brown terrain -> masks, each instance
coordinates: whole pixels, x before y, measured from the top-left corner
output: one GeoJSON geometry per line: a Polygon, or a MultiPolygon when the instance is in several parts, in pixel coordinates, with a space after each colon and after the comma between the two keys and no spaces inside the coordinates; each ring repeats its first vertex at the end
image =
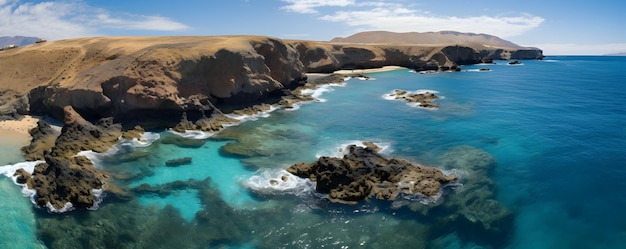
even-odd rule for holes
{"type": "MultiPolygon", "coordinates": [[[[141,132],[141,128],[129,133],[121,131],[136,124],[172,127],[180,131],[191,129],[210,131],[219,131],[225,123],[237,122],[223,115],[223,112],[245,113],[268,110],[268,104],[279,104],[289,107],[294,101],[311,100],[297,94],[299,89],[307,84],[307,73],[330,73],[343,69],[363,69],[398,66],[419,70],[457,70],[459,65],[489,62],[499,59],[534,59],[542,57],[542,50],[517,47],[498,47],[436,40],[436,44],[399,44],[387,42],[383,44],[363,43],[296,41],[258,36],[221,36],[216,37],[103,37],[71,39],[41,43],[0,51],[0,120],[18,119],[23,115],[47,115],[63,121],[65,126],[59,134],[42,122],[30,131],[33,141],[22,150],[26,159],[47,161],[36,166],[33,175],[20,169],[16,173],[21,181],[37,191],[36,202],[39,206],[51,206],[55,209],[63,208],[67,202],[78,208],[89,208],[99,201],[93,194],[93,189],[101,189],[119,196],[127,194],[110,183],[110,176],[106,172],[96,169],[86,157],[74,155],[81,151],[92,150],[98,152],[105,151],[122,137],[135,137],[141,132]]],[[[372,192],[353,192],[350,188],[336,192],[359,197],[335,198],[347,202],[378,195],[372,192]]],[[[436,180],[421,181],[435,187],[421,194],[432,196],[441,185],[454,180],[439,174],[436,180]]],[[[398,169],[401,177],[422,170],[407,163],[407,168],[398,169]]],[[[317,79],[321,82],[341,80],[345,75],[333,74],[317,79]]],[[[179,161],[172,161],[172,165],[181,165],[188,162],[184,158],[179,161]]]]}
{"type": "Polygon", "coordinates": [[[428,32],[421,33],[417,32],[398,33],[383,31],[370,31],[368,32],[361,32],[345,38],[338,37],[331,40],[331,42],[344,43],[360,43],[383,44],[393,44],[446,45],[454,44],[468,46],[480,46],[507,49],[530,49],[492,35],[468,33],[463,33],[452,31],[428,32]]]}
{"type": "Polygon", "coordinates": [[[198,119],[218,108],[225,110],[241,109],[255,104],[278,102],[287,90],[294,89],[306,80],[306,73],[329,73],[341,69],[354,69],[375,68],[392,65],[421,70],[454,70],[458,65],[478,63],[498,59],[534,59],[542,56],[539,49],[501,49],[456,45],[417,45],[413,44],[395,45],[383,44],[377,45],[303,41],[292,41],[260,36],[221,36],[217,37],[105,37],[72,39],[41,43],[0,52],[0,116],[7,120],[25,114],[48,114],[60,120],[63,116],[63,108],[69,105],[90,121],[109,116],[125,122],[141,119],[150,119],[178,121],[183,112],[187,112],[190,119],[198,119]]]}

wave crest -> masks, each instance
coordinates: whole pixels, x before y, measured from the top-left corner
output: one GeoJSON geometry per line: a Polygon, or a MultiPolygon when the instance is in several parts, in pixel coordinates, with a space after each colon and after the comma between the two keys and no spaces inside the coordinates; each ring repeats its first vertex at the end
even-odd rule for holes
{"type": "Polygon", "coordinates": [[[261,169],[253,176],[248,179],[242,184],[258,194],[292,194],[298,196],[306,195],[314,191],[315,187],[315,183],[308,179],[298,177],[290,173],[283,169],[261,169]]]}

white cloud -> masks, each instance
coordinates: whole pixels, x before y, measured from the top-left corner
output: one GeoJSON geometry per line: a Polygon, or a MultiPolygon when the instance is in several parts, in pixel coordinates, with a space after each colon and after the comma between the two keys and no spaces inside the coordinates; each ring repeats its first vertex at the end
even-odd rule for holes
{"type": "Polygon", "coordinates": [[[355,31],[374,30],[383,30],[397,32],[421,32],[450,30],[463,32],[484,33],[504,37],[510,37],[522,34],[539,26],[545,19],[528,14],[522,14],[515,16],[488,16],[484,15],[464,17],[437,15],[397,3],[379,1],[375,2],[336,1],[343,4],[332,5],[328,4],[329,1],[310,1],[282,0],[293,4],[282,8],[294,8],[299,5],[300,13],[317,13],[316,7],[326,6],[343,7],[336,8],[334,12],[325,14],[319,18],[326,21],[342,23],[355,28],[355,31]]]}
{"type": "Polygon", "coordinates": [[[66,38],[101,35],[103,29],[139,30],[172,31],[185,30],[187,26],[164,17],[109,13],[107,10],[92,7],[80,1],[58,2],[23,3],[18,0],[0,0],[0,35],[17,35],[34,36],[52,40],[66,38]]]}
{"type": "Polygon", "coordinates": [[[353,5],[355,4],[355,0],[281,0],[286,3],[290,4],[281,8],[281,9],[294,12],[301,13],[319,13],[315,8],[324,7],[343,7],[353,5]]]}
{"type": "Polygon", "coordinates": [[[544,55],[600,55],[617,53],[626,52],[626,43],[620,43],[598,44],[576,44],[572,43],[564,44],[550,43],[545,44],[536,44],[531,46],[537,47],[542,49],[544,55]]]}

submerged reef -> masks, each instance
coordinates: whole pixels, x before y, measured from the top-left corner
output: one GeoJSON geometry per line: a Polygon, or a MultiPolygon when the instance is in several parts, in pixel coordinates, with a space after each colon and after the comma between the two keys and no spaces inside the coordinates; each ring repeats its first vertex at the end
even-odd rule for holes
{"type": "Polygon", "coordinates": [[[359,201],[371,198],[386,200],[394,200],[400,195],[415,195],[427,198],[435,198],[440,195],[441,189],[446,185],[458,180],[458,175],[445,175],[441,170],[412,163],[406,160],[393,158],[387,159],[376,152],[377,148],[348,145],[345,150],[344,158],[326,157],[321,157],[315,162],[294,164],[286,170],[293,174],[316,182],[316,191],[328,194],[329,200],[340,203],[355,204],[359,201]]]}
{"type": "Polygon", "coordinates": [[[438,165],[447,170],[454,170],[462,176],[459,181],[463,186],[454,191],[445,193],[445,201],[425,205],[413,202],[399,202],[395,203],[396,208],[406,207],[427,217],[437,224],[433,229],[442,233],[447,233],[450,226],[464,228],[455,230],[460,236],[480,240],[484,238],[489,238],[487,241],[497,247],[501,246],[506,243],[512,234],[515,216],[512,212],[496,200],[496,185],[490,178],[490,174],[496,164],[495,159],[487,152],[471,146],[458,146],[445,153],[440,157],[438,165]]]}

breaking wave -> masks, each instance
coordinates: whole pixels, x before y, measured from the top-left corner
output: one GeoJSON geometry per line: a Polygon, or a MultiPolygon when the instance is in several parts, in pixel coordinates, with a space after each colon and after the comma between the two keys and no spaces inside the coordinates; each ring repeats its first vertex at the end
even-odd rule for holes
{"type": "Polygon", "coordinates": [[[297,196],[301,196],[309,194],[315,190],[315,183],[308,179],[298,177],[290,173],[283,169],[261,169],[254,175],[247,179],[243,184],[254,192],[260,194],[270,195],[275,194],[292,194],[297,196]]]}

